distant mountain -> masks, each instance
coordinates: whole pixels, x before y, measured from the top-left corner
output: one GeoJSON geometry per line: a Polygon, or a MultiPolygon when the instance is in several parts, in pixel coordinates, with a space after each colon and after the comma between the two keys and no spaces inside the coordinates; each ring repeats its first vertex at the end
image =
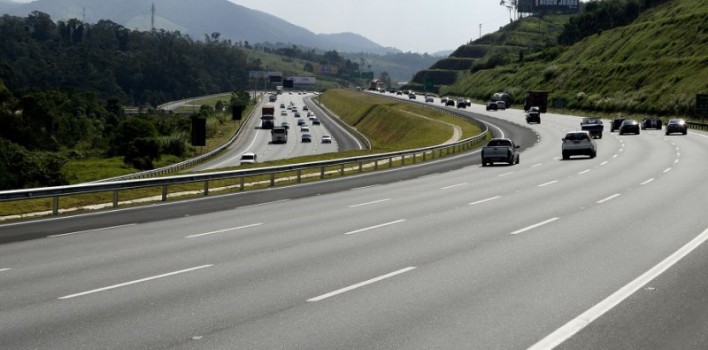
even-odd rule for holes
{"type": "Polygon", "coordinates": [[[151,26],[151,9],[153,2],[156,8],[155,27],[171,31],[179,31],[190,36],[196,40],[201,40],[204,36],[219,33],[222,39],[230,39],[235,42],[264,43],[284,43],[324,50],[336,50],[340,52],[368,52],[378,54],[396,53],[401,51],[396,49],[383,47],[360,35],[351,33],[329,34],[316,34],[304,28],[292,24],[277,17],[223,0],[101,0],[39,0],[24,4],[13,3],[6,0],[0,0],[0,12],[12,15],[24,17],[35,10],[49,14],[54,21],[75,18],[91,23],[107,19],[131,29],[149,30],[151,26]]]}

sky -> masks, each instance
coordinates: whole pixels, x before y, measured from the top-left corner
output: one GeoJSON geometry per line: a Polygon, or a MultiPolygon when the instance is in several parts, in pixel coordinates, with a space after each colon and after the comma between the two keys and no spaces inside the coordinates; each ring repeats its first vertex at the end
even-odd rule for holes
{"type": "Polygon", "coordinates": [[[359,34],[385,47],[395,47],[405,52],[430,53],[446,50],[454,50],[471,40],[480,38],[480,23],[482,35],[492,32],[509,23],[509,14],[507,9],[500,5],[500,0],[445,0],[440,2],[427,0],[261,0],[228,0],[234,3],[270,14],[318,34],[328,34],[346,32],[359,34]]]}
{"type": "MultiPolygon", "coordinates": [[[[428,53],[455,49],[471,40],[479,39],[481,23],[481,35],[492,32],[509,23],[509,14],[507,9],[500,5],[500,0],[442,0],[441,2],[425,0],[228,0],[234,3],[270,14],[318,34],[327,34],[350,32],[361,35],[385,47],[394,47],[405,52],[428,53]]],[[[29,2],[35,0],[12,0],[18,2],[29,2]]]]}

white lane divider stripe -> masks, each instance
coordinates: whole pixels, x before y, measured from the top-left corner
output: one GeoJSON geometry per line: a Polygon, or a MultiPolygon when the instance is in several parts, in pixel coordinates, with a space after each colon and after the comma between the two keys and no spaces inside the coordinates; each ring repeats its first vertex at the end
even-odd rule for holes
{"type": "Polygon", "coordinates": [[[345,233],[343,234],[348,235],[364,232],[366,231],[375,229],[383,227],[400,223],[405,221],[405,219],[402,219],[398,220],[373,226],[356,230],[345,233]]]}
{"type": "Polygon", "coordinates": [[[641,183],[640,185],[645,185],[650,183],[654,181],[655,179],[653,178],[651,178],[641,183]]]}
{"type": "Polygon", "coordinates": [[[488,198],[477,201],[468,204],[471,205],[475,205],[483,203],[494,200],[501,198],[501,196],[496,196],[494,197],[488,198]]]}
{"type": "Polygon", "coordinates": [[[353,208],[357,207],[364,206],[372,204],[375,204],[383,202],[389,201],[392,199],[390,198],[386,198],[388,199],[383,199],[369,202],[352,205],[348,206],[349,208],[353,208]]]}
{"type": "Polygon", "coordinates": [[[591,169],[587,169],[587,170],[582,171],[577,174],[580,175],[587,173],[591,171],[591,169]]]}
{"type": "Polygon", "coordinates": [[[465,186],[469,184],[465,182],[466,183],[454,184],[456,185],[447,186],[440,189],[442,190],[450,189],[452,188],[464,186],[465,186]]]}
{"type": "Polygon", "coordinates": [[[10,268],[0,268],[0,272],[2,272],[10,270],[10,268]]]}
{"type": "Polygon", "coordinates": [[[552,180],[554,181],[551,181],[541,184],[538,185],[538,187],[542,187],[554,184],[558,182],[557,180],[552,180]]]}
{"type": "Polygon", "coordinates": [[[520,229],[509,234],[514,235],[515,235],[528,231],[532,230],[539,227],[553,222],[560,219],[557,217],[555,217],[533,225],[520,229]]]}
{"type": "Polygon", "coordinates": [[[47,238],[53,238],[67,236],[79,234],[83,233],[94,232],[104,231],[114,229],[132,226],[137,225],[136,223],[132,223],[130,224],[120,225],[108,227],[93,229],[80,231],[70,232],[71,233],[58,234],[47,236],[47,238]]]}
{"type": "Polygon", "coordinates": [[[588,325],[609,311],[674,265],[706,241],[708,240],[708,228],[698,236],[661,262],[602,301],[559,328],[532,346],[527,350],[546,350],[554,348],[576,334],[588,325]]]}
{"type": "Polygon", "coordinates": [[[208,264],[191,268],[168,273],[145,278],[136,280],[114,285],[96,289],[60,297],[57,299],[62,300],[69,299],[77,297],[105,291],[118,288],[149,281],[162,278],[176,275],[197,270],[206,268],[214,266],[212,264],[208,264]]]}
{"type": "Polygon", "coordinates": [[[393,277],[397,275],[405,273],[412,270],[416,268],[412,266],[396,271],[356,284],[313,298],[307,300],[307,302],[315,302],[323,300],[358,288],[378,282],[385,279],[393,277]]]}
{"type": "Polygon", "coordinates": [[[622,194],[614,194],[610,196],[603,199],[599,200],[595,203],[600,204],[601,204],[611,200],[615,198],[620,196],[622,194]]]}
{"type": "Polygon", "coordinates": [[[194,238],[208,235],[226,232],[239,230],[252,227],[263,225],[263,223],[255,223],[257,224],[252,224],[238,227],[219,230],[203,233],[199,234],[195,234],[184,237],[186,238],[194,238]]]}

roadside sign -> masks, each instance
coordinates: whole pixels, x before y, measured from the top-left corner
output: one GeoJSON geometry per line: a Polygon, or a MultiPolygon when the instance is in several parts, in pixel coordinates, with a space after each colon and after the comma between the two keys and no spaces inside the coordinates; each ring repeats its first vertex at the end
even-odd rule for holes
{"type": "Polygon", "coordinates": [[[552,101],[552,106],[555,108],[565,108],[567,105],[567,99],[563,98],[553,98],[552,101]]]}
{"type": "Polygon", "coordinates": [[[699,116],[704,117],[708,117],[708,94],[697,94],[696,97],[696,114],[699,116]]]}
{"type": "Polygon", "coordinates": [[[426,92],[432,92],[434,89],[434,83],[432,77],[427,77],[425,80],[425,86],[424,88],[426,92]]]}
{"type": "Polygon", "coordinates": [[[370,80],[374,78],[374,72],[361,72],[361,78],[364,79],[368,79],[370,80]]]}

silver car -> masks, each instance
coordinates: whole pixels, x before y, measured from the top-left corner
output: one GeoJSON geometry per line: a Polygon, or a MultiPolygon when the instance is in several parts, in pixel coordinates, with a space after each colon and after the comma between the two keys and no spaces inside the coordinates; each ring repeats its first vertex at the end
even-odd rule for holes
{"type": "Polygon", "coordinates": [[[566,160],[575,155],[586,155],[593,159],[596,156],[597,148],[596,144],[588,131],[575,131],[571,132],[568,132],[562,140],[562,158],[566,160]]]}

